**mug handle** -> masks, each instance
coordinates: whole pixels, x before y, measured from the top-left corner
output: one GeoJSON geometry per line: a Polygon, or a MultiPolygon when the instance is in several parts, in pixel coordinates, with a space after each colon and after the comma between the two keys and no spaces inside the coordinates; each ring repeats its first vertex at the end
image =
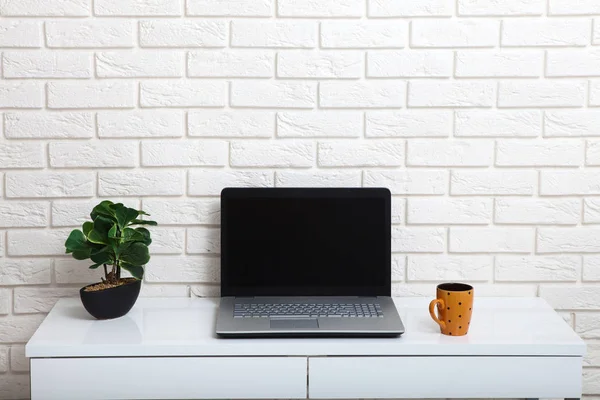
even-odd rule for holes
{"type": "Polygon", "coordinates": [[[435,308],[436,304],[439,304],[442,308],[446,306],[445,305],[443,299],[435,299],[430,302],[429,307],[429,312],[432,318],[442,329],[446,329],[446,325],[445,322],[440,320],[437,316],[435,312],[435,308]]]}

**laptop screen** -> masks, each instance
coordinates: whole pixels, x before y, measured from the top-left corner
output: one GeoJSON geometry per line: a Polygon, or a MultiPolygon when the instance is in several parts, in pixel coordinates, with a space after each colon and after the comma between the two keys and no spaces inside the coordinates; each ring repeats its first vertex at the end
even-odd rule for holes
{"type": "Polygon", "coordinates": [[[386,189],[358,188],[354,189],[280,188],[229,188],[222,191],[221,206],[221,258],[222,296],[389,296],[391,291],[391,255],[390,192],[386,189]]]}

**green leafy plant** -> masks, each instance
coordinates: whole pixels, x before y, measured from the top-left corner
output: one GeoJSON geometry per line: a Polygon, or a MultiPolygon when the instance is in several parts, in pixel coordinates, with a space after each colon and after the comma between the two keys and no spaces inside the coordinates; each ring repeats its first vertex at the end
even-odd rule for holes
{"type": "Polygon", "coordinates": [[[110,201],[103,201],[94,207],[90,215],[92,220],[84,223],[81,230],[76,229],[71,232],[65,243],[66,253],[79,260],[91,259],[94,264],[88,268],[95,269],[103,264],[105,276],[101,282],[113,285],[119,284],[121,277],[121,269],[128,270],[135,279],[143,279],[144,267],[150,259],[148,246],[152,243],[150,232],[139,225],[149,225],[156,226],[157,222],[139,219],[141,215],[150,216],[146,213],[127,207],[120,203],[116,204],[110,201]],[[107,265],[112,265],[112,270],[108,270],[107,265]]]}

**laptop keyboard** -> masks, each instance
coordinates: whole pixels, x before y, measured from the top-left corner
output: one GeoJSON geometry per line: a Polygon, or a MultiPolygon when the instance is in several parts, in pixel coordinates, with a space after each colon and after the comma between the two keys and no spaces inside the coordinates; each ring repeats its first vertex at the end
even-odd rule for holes
{"type": "Polygon", "coordinates": [[[383,318],[383,313],[381,307],[378,303],[357,303],[335,304],[301,303],[278,304],[270,303],[235,303],[234,308],[234,318],[308,318],[322,318],[326,317],[337,318],[383,318]]]}

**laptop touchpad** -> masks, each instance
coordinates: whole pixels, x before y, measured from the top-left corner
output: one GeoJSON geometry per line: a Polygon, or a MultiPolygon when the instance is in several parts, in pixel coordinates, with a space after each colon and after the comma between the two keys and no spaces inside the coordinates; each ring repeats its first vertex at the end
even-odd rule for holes
{"type": "Polygon", "coordinates": [[[319,327],[318,324],[317,319],[270,319],[270,327],[273,329],[316,329],[319,327]]]}

